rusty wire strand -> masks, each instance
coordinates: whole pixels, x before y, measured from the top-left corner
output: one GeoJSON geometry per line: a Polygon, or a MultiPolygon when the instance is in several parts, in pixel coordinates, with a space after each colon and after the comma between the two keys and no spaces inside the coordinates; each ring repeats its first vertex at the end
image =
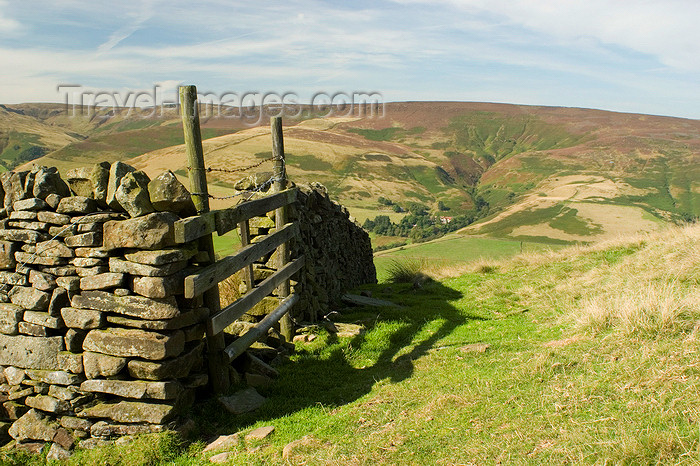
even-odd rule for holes
{"type": "MultiPolygon", "coordinates": [[[[267,158],[257,163],[250,166],[234,169],[215,168],[209,167],[203,169],[207,172],[214,172],[233,173],[237,173],[246,171],[251,169],[256,168],[267,162],[275,160],[273,158],[267,158]]],[[[192,170],[195,168],[187,166],[187,171],[192,170]]]]}

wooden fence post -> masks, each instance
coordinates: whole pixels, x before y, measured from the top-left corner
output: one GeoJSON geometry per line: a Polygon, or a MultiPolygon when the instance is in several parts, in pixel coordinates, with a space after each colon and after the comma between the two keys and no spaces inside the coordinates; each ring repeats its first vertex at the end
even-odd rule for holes
{"type": "MultiPolygon", "coordinates": [[[[209,211],[209,201],[200,126],[198,112],[196,87],[191,85],[179,87],[179,95],[182,113],[183,129],[188,160],[188,172],[193,201],[199,215],[209,211]]],[[[229,376],[224,352],[225,344],[223,332],[214,335],[207,333],[207,355],[209,367],[209,381],[215,393],[222,393],[229,389],[229,376]]],[[[203,294],[204,304],[209,310],[211,317],[220,311],[220,305],[218,287],[214,287],[203,294]]],[[[209,256],[209,261],[203,265],[214,263],[215,257],[212,235],[210,234],[199,239],[200,250],[206,251],[209,256]]]]}
{"type": "MultiPolygon", "coordinates": [[[[273,188],[275,192],[279,192],[287,188],[287,180],[283,139],[282,118],[278,116],[271,119],[272,144],[274,164],[273,175],[274,183],[273,188]]],[[[294,329],[290,313],[286,312],[280,320],[280,331],[282,335],[288,342],[292,341],[294,334],[294,329]]],[[[289,249],[286,242],[278,247],[277,252],[278,257],[277,262],[277,267],[280,271],[289,260],[289,249]]],[[[279,207],[275,212],[275,223],[277,232],[287,223],[287,206],[279,207]]],[[[283,299],[288,297],[290,293],[290,284],[289,280],[285,280],[278,288],[278,295],[283,299]]]]}

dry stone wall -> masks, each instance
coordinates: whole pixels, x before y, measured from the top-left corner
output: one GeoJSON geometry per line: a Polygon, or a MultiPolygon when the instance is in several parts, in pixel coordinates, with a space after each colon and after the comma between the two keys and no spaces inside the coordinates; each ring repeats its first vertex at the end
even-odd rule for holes
{"type": "Polygon", "coordinates": [[[195,212],[187,191],[169,171],[151,181],[146,174],[120,162],[111,165],[105,163],[68,172],[65,182],[54,168],[37,168],[29,172],[10,172],[1,174],[0,247],[0,437],[15,439],[21,448],[52,441],[52,456],[60,457],[81,440],[85,446],[112,436],[162,430],[192,403],[195,389],[208,383],[203,364],[204,320],[209,312],[196,300],[186,300],[182,295],[183,278],[201,258],[195,245],[175,245],[173,222],[195,212]]]}
{"type": "MultiPolygon", "coordinates": [[[[27,172],[5,172],[0,177],[0,444],[13,438],[17,446],[34,452],[50,441],[52,458],[64,458],[75,445],[90,447],[115,436],[160,431],[170,427],[193,402],[196,391],[207,386],[203,322],[209,313],[200,298],[184,299],[183,291],[184,277],[192,273],[207,257],[193,244],[176,245],[173,222],[196,213],[189,193],[169,170],[154,179],[128,165],[118,162],[70,170],[63,179],[55,168],[40,167],[27,172]]],[[[289,208],[289,220],[299,222],[301,235],[291,243],[292,257],[306,256],[306,265],[292,283],[292,291],[302,296],[293,313],[297,320],[316,320],[332,309],[346,289],[376,281],[369,235],[350,218],[346,209],[330,200],[323,185],[300,186],[298,200],[289,208]]],[[[232,382],[253,382],[276,371],[259,359],[269,348],[261,348],[233,364],[245,377],[228,367],[232,382]]],[[[252,236],[266,234],[274,230],[274,215],[251,220],[252,236]]],[[[277,262],[273,253],[254,266],[256,279],[261,280],[273,273],[277,262]]],[[[276,306],[276,298],[266,298],[259,312],[246,316],[253,322],[276,306]]],[[[276,340],[274,330],[261,341],[276,340]]],[[[273,349],[268,361],[277,355],[273,349]]]]}
{"type": "MultiPolygon", "coordinates": [[[[289,207],[288,221],[296,221],[300,229],[300,237],[291,242],[290,250],[292,259],[305,255],[306,265],[293,281],[291,291],[300,295],[300,300],[291,313],[297,321],[317,321],[339,305],[342,295],[348,290],[363,284],[376,283],[376,272],[373,260],[371,241],[369,235],[350,215],[347,209],[329,198],[326,188],[318,183],[297,186],[299,191],[297,201],[289,207]]],[[[265,235],[274,229],[274,211],[267,216],[251,220],[251,236],[265,235]]],[[[277,262],[276,254],[272,254],[254,266],[256,280],[261,280],[272,274],[277,262]]],[[[272,309],[265,302],[252,312],[251,320],[259,319],[272,309]]],[[[255,186],[255,179],[251,178],[247,184],[238,182],[249,189],[255,186]]]]}

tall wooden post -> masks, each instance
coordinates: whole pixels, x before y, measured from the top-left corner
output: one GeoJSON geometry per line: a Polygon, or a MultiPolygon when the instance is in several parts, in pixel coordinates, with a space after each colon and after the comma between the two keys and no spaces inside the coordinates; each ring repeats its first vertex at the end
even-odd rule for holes
{"type": "MultiPolygon", "coordinates": [[[[208,192],[197,103],[197,92],[195,86],[180,86],[179,91],[186,151],[188,159],[188,171],[193,201],[199,215],[210,211],[209,204],[208,192]]],[[[215,335],[207,333],[207,355],[209,367],[209,381],[215,393],[222,393],[229,389],[229,375],[224,353],[225,345],[223,331],[215,335]]],[[[203,294],[204,305],[209,309],[210,315],[217,313],[220,309],[220,305],[218,287],[214,286],[203,294]]],[[[215,254],[211,233],[199,239],[199,249],[208,252],[209,260],[204,266],[215,262],[215,254]]]]}
{"type": "MultiPolygon", "coordinates": [[[[274,182],[273,188],[275,192],[279,192],[287,188],[287,180],[283,139],[282,117],[273,117],[271,120],[272,144],[274,164],[273,174],[274,182]]],[[[294,330],[292,320],[290,314],[286,313],[280,320],[280,331],[282,335],[288,342],[292,341],[294,334],[294,330]]],[[[284,243],[278,247],[277,252],[278,262],[277,266],[279,271],[289,260],[289,249],[287,243],[284,243]]],[[[279,207],[275,212],[275,223],[277,232],[287,223],[287,206],[279,207]]],[[[279,287],[277,291],[280,298],[286,298],[290,293],[290,285],[289,280],[285,280],[279,287]]]]}

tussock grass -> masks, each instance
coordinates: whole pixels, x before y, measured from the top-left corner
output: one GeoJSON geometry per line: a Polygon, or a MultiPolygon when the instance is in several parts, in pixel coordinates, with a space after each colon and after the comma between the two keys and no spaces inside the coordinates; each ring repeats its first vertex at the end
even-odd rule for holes
{"type": "Polygon", "coordinates": [[[406,283],[419,284],[429,280],[428,271],[432,267],[426,259],[416,258],[406,258],[408,259],[397,260],[393,260],[389,265],[387,269],[388,275],[388,281],[394,283],[406,283]]]}

